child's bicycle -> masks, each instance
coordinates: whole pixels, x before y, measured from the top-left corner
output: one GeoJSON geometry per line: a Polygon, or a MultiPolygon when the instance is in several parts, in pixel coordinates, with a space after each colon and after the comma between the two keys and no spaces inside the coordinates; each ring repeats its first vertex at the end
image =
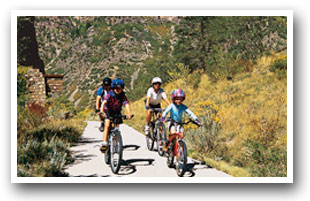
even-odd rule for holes
{"type": "Polygon", "coordinates": [[[152,118],[150,122],[150,131],[149,135],[146,135],[146,141],[148,150],[152,151],[154,147],[154,143],[156,140],[158,154],[161,156],[163,156],[164,155],[163,146],[164,143],[166,138],[166,134],[165,125],[158,119],[160,118],[163,111],[161,108],[153,108],[152,111],[152,118]]]}
{"type": "MultiPolygon", "coordinates": [[[[121,133],[119,129],[119,128],[115,126],[120,123],[122,119],[123,120],[127,119],[127,116],[119,114],[111,116],[109,118],[111,121],[110,126],[110,130],[108,133],[108,148],[105,152],[105,164],[110,165],[111,169],[114,174],[117,174],[120,168],[122,159],[123,151],[123,145],[121,133]]],[[[134,115],[130,116],[133,117],[133,116],[134,115]]]]}
{"type": "MultiPolygon", "coordinates": [[[[186,145],[183,139],[185,135],[185,134],[180,131],[176,133],[169,135],[169,141],[167,147],[168,147],[167,156],[167,164],[170,169],[174,166],[174,157],[176,160],[175,165],[177,173],[178,176],[182,177],[186,171],[187,159],[187,150],[186,145]]],[[[191,120],[191,119],[186,122],[176,122],[172,119],[170,118],[167,120],[179,127],[181,127],[186,124],[191,123],[195,124],[195,125],[199,126],[195,121],[191,120]]]]}

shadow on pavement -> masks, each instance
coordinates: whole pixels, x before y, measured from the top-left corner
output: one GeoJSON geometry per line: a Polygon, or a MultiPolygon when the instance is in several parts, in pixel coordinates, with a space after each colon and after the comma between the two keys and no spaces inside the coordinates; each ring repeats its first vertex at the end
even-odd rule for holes
{"type": "Polygon", "coordinates": [[[86,144],[99,143],[103,141],[101,140],[99,140],[95,138],[81,138],[78,143],[74,144],[72,147],[78,146],[86,144]]]}
{"type": "Polygon", "coordinates": [[[123,151],[135,151],[139,149],[141,147],[137,145],[124,145],[123,147],[123,151]]]}
{"type": "Polygon", "coordinates": [[[154,159],[130,159],[128,160],[122,160],[121,165],[121,167],[119,171],[118,175],[127,175],[135,173],[137,171],[136,166],[148,166],[153,164],[154,159]]]}
{"type": "MultiPolygon", "coordinates": [[[[196,175],[195,171],[201,169],[206,169],[213,168],[207,165],[203,162],[194,162],[196,161],[188,163],[186,165],[186,173],[185,171],[184,177],[194,177],[196,175]],[[201,167],[196,167],[199,166],[201,167]]],[[[172,168],[176,169],[175,163],[172,168]]]]}
{"type": "Polygon", "coordinates": [[[87,152],[87,150],[80,150],[78,151],[71,151],[71,152],[73,159],[73,163],[72,163],[68,165],[69,167],[83,162],[92,160],[92,158],[97,157],[97,155],[89,154],[83,154],[87,152]]]}

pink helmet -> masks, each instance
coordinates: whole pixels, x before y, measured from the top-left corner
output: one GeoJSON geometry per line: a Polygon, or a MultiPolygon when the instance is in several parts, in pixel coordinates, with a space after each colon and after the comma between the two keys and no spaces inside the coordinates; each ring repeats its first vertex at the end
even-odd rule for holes
{"type": "Polygon", "coordinates": [[[186,96],[184,91],[180,89],[176,89],[172,92],[171,97],[171,98],[173,102],[174,98],[179,97],[183,98],[184,101],[186,97],[186,96]]]}

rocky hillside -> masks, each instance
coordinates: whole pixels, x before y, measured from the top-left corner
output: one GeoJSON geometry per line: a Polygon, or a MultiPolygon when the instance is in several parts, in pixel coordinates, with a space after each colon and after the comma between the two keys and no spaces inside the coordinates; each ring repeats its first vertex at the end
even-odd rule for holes
{"type": "Polygon", "coordinates": [[[51,74],[64,74],[64,94],[79,107],[83,108],[93,104],[96,89],[100,86],[103,77],[107,76],[124,79],[129,98],[133,100],[139,99],[149,85],[151,78],[156,75],[161,76],[164,80],[168,80],[167,71],[170,67],[169,62],[173,49],[173,45],[176,41],[174,34],[174,28],[179,20],[177,17],[71,17],[36,17],[35,22],[36,33],[39,49],[39,54],[44,63],[46,73],[51,74]]]}

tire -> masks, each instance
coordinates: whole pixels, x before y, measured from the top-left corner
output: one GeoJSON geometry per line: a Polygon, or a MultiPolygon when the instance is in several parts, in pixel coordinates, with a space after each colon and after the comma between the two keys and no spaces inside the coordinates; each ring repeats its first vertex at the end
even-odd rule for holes
{"type": "Polygon", "coordinates": [[[147,147],[149,151],[152,151],[154,147],[154,130],[152,125],[150,129],[150,134],[148,135],[146,135],[146,141],[147,147]]]}
{"type": "MultiPolygon", "coordinates": [[[[170,168],[172,168],[174,164],[174,155],[173,151],[174,153],[174,148],[170,149],[168,149],[167,156],[167,166],[170,168]]],[[[173,145],[172,147],[174,147],[173,145]]]]}
{"type": "Polygon", "coordinates": [[[177,153],[178,153],[176,157],[176,169],[178,176],[183,177],[184,174],[186,170],[187,158],[187,150],[185,142],[183,140],[179,140],[178,143],[178,148],[177,153]]]}
{"type": "Polygon", "coordinates": [[[104,156],[105,162],[108,166],[110,163],[110,154],[109,149],[108,149],[104,156]]]}
{"type": "Polygon", "coordinates": [[[165,140],[166,133],[165,129],[165,125],[163,123],[159,123],[157,127],[157,150],[159,155],[162,156],[164,155],[163,144],[163,143],[165,140]]]}
{"type": "Polygon", "coordinates": [[[122,159],[123,147],[122,138],[119,131],[115,131],[111,133],[110,138],[111,136],[110,147],[110,163],[111,169],[114,174],[117,174],[120,168],[122,159]]]}

